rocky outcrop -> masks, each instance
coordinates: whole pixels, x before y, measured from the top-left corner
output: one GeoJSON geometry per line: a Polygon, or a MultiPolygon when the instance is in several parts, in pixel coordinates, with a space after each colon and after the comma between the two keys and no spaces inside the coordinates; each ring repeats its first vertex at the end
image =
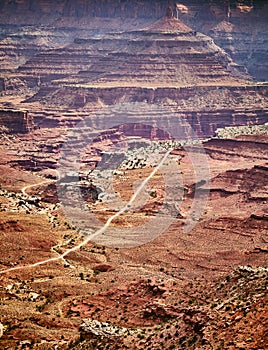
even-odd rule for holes
{"type": "Polygon", "coordinates": [[[131,335],[133,332],[132,330],[127,328],[114,326],[109,323],[105,322],[101,322],[96,320],[90,319],[84,319],[83,323],[80,327],[80,340],[78,346],[80,345],[82,349],[86,348],[87,349],[117,349],[117,344],[121,344],[124,337],[131,335]]]}
{"type": "Polygon", "coordinates": [[[90,319],[84,319],[84,323],[80,326],[80,330],[82,339],[90,339],[93,337],[98,337],[102,338],[109,337],[117,337],[122,336],[125,334],[129,334],[129,330],[126,328],[113,326],[110,324],[106,322],[100,322],[96,320],[90,319]]]}
{"type": "Polygon", "coordinates": [[[165,320],[178,317],[182,317],[183,316],[183,312],[180,308],[155,302],[150,304],[146,305],[146,307],[143,311],[143,316],[146,320],[148,318],[159,319],[165,319],[165,320]]]}
{"type": "MultiPolygon", "coordinates": [[[[265,183],[265,179],[267,176],[267,172],[268,168],[262,167],[261,169],[258,167],[254,167],[250,169],[236,170],[231,170],[217,176],[211,180],[211,191],[216,191],[231,195],[231,194],[238,193],[243,194],[245,199],[252,202],[254,201],[258,202],[262,201],[266,201],[268,197],[265,183]]],[[[265,218],[265,214],[258,212],[260,213],[252,213],[251,216],[252,218],[256,218],[257,216],[265,218]]],[[[267,147],[263,146],[260,150],[260,154],[267,152],[267,147]]]]}
{"type": "Polygon", "coordinates": [[[3,128],[5,132],[6,131],[12,133],[26,133],[33,129],[34,127],[33,117],[26,111],[4,110],[0,110],[0,128],[3,128]]]}

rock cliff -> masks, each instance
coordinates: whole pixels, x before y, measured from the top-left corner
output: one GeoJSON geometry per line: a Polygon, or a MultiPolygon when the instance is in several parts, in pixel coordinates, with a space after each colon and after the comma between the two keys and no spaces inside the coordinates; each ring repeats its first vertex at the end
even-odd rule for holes
{"type": "Polygon", "coordinates": [[[3,131],[13,133],[26,133],[32,130],[33,130],[34,126],[33,117],[26,111],[4,110],[0,110],[0,129],[3,133],[3,131]]]}
{"type": "MultiPolygon", "coordinates": [[[[128,30],[106,32],[112,28],[111,18],[120,18],[110,12],[113,2],[82,1],[74,3],[62,0],[55,5],[55,16],[70,20],[65,28],[28,26],[23,26],[20,32],[8,25],[3,27],[2,52],[2,69],[0,105],[20,110],[22,105],[35,113],[35,121],[39,126],[52,128],[73,126],[94,111],[122,103],[135,103],[159,105],[192,126],[198,137],[214,136],[216,129],[227,126],[261,124],[267,121],[267,85],[252,82],[244,67],[232,60],[233,51],[228,49],[229,55],[208,36],[196,31],[196,27],[217,38],[217,33],[235,33],[231,18],[239,26],[239,19],[246,16],[234,1],[231,5],[228,13],[225,3],[187,1],[185,8],[170,6],[165,16],[154,20],[166,11],[163,7],[163,2],[155,2],[149,6],[149,2],[145,0],[143,10],[147,19],[140,28],[133,28],[131,23],[128,30]],[[88,23],[82,30],[77,21],[77,27],[71,30],[72,23],[71,18],[98,18],[99,14],[111,17],[98,32],[88,23]]],[[[28,1],[13,2],[14,13],[24,10],[24,15],[38,11],[43,15],[52,17],[51,2],[43,0],[36,5],[28,1]]],[[[126,2],[117,4],[123,16],[130,16],[130,9],[136,8],[138,12],[132,11],[132,17],[136,17],[141,9],[139,2],[126,2]]],[[[255,2],[253,7],[247,14],[253,18],[266,6],[261,2],[255,2]]],[[[11,3],[3,2],[2,7],[3,13],[10,10],[11,3]]],[[[145,119],[151,113],[141,107],[145,119]]]]}
{"type": "MultiPolygon", "coordinates": [[[[48,0],[41,0],[37,2],[31,0],[15,1],[2,0],[1,5],[0,21],[6,25],[47,25],[63,29],[70,28],[90,29],[96,32],[123,29],[130,29],[139,28],[162,17],[168,5],[171,5],[175,17],[177,16],[184,22],[193,29],[212,36],[218,45],[222,47],[231,55],[234,60],[247,67],[250,73],[258,79],[267,80],[267,19],[268,8],[266,0],[255,0],[244,2],[233,0],[227,1],[187,0],[183,2],[184,7],[175,8],[176,1],[160,0],[153,1],[147,0],[143,1],[133,0],[120,1],[112,0],[108,1],[86,0],[75,1],[67,0],[56,1],[48,0]],[[10,12],[16,17],[10,17],[10,12]]],[[[21,61],[24,57],[16,54],[12,59],[21,61]]],[[[11,27],[5,27],[5,30],[10,31],[11,27]]],[[[2,31],[1,36],[5,35],[2,31]]]]}
{"type": "Polygon", "coordinates": [[[135,85],[143,83],[150,85],[166,85],[179,86],[204,84],[209,85],[213,84],[236,83],[241,78],[235,64],[225,52],[214,44],[211,38],[195,31],[174,17],[165,17],[141,30],[127,32],[102,35],[85,38],[76,38],[73,44],[54,50],[44,51],[30,59],[20,66],[17,73],[22,79],[31,80],[33,76],[40,78],[41,83],[55,81],[54,85],[70,83],[83,84],[104,83],[122,85],[135,85]]]}

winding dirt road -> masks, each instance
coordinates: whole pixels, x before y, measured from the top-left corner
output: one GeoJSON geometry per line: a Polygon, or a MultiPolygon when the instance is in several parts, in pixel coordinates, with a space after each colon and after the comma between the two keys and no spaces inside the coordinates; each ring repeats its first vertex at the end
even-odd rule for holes
{"type": "Polygon", "coordinates": [[[27,192],[28,189],[35,187],[41,186],[52,182],[51,180],[43,180],[45,181],[35,184],[27,185],[22,188],[21,191],[24,195],[28,195],[27,192]]]}
{"type": "MultiPolygon", "coordinates": [[[[92,234],[88,236],[80,243],[72,248],[69,249],[62,254],[56,257],[51,258],[32,264],[14,267],[10,268],[0,271],[0,274],[8,273],[8,272],[20,270],[29,268],[33,268],[42,265],[55,261],[62,260],[66,263],[65,257],[71,253],[79,249],[85,245],[94,238],[99,235],[104,234],[104,233],[110,225],[114,219],[115,219],[125,212],[134,202],[137,197],[150,180],[156,173],[164,163],[170,154],[172,150],[168,150],[165,154],[162,159],[159,163],[150,174],[140,185],[135,192],[127,204],[121,209],[107,220],[105,224],[98,230],[92,234]]],[[[34,184],[30,186],[35,186],[34,184]]],[[[26,186],[28,188],[30,188],[26,186]]]]}

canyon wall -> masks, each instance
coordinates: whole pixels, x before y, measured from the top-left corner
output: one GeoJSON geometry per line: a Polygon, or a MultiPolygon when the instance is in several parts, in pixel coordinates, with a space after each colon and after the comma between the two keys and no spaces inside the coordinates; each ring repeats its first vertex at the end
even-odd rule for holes
{"type": "Polygon", "coordinates": [[[5,131],[9,133],[26,133],[32,130],[34,127],[33,117],[26,111],[4,110],[0,110],[0,130],[5,131]]]}
{"type": "MultiPolygon", "coordinates": [[[[72,126],[96,109],[123,103],[134,103],[139,102],[160,105],[189,122],[199,136],[213,136],[217,128],[229,125],[246,125],[250,123],[262,124],[267,120],[267,84],[255,84],[245,72],[243,63],[253,66],[255,74],[265,80],[267,49],[267,41],[264,37],[267,25],[265,16],[267,9],[265,1],[252,1],[252,6],[242,5],[235,1],[220,1],[185,1],[188,10],[177,14],[180,20],[176,20],[175,1],[91,1],[81,0],[76,2],[64,0],[53,2],[49,0],[31,1],[4,1],[0,3],[1,11],[2,31],[0,35],[0,108],[17,110],[28,109],[34,114],[36,122],[42,127],[72,126]],[[175,17],[164,17],[167,4],[171,5],[175,17]],[[213,42],[212,37],[229,52],[230,56],[213,42]],[[128,30],[120,31],[122,22],[128,30]],[[254,30],[254,36],[246,36],[254,30]]],[[[20,123],[20,128],[12,120],[10,130],[18,132],[25,132],[31,129],[31,122],[20,123]]],[[[7,122],[3,120],[2,125],[7,126],[7,122]]]]}
{"type": "Polygon", "coordinates": [[[137,103],[145,121],[149,113],[149,108],[142,109],[143,104],[161,105],[163,110],[189,123],[199,137],[207,137],[214,136],[216,129],[221,127],[237,125],[260,124],[267,122],[268,118],[268,110],[266,106],[266,102],[268,91],[267,86],[258,85],[252,86],[188,87],[175,88],[167,87],[150,88],[148,87],[80,87],[70,86],[58,87],[52,86],[43,88],[34,96],[29,101],[29,103],[40,101],[45,105],[56,108],[62,109],[62,116],[58,118],[54,116],[50,118],[47,116],[39,121],[42,127],[50,127],[52,118],[54,123],[71,127],[74,125],[74,119],[64,110],[68,108],[75,108],[76,120],[79,122],[87,110],[87,116],[91,115],[93,110],[98,110],[99,118],[105,118],[108,111],[116,110],[118,104],[137,103]]]}
{"type": "MultiPolygon", "coordinates": [[[[175,5],[176,1],[170,0],[119,1],[115,0],[104,1],[96,0],[81,0],[77,1],[67,0],[54,1],[50,0],[42,0],[36,1],[28,0],[14,1],[2,0],[0,4],[0,22],[3,28],[0,37],[5,43],[5,51],[7,56],[10,49],[9,60],[2,61],[0,52],[0,60],[1,64],[9,65],[13,64],[20,65],[41,49],[38,43],[47,48],[54,43],[59,45],[75,35],[75,29],[86,30],[88,34],[111,31],[139,29],[165,15],[167,6],[170,4],[176,17],[175,5]],[[23,47],[22,42],[18,43],[13,32],[14,26],[27,25],[47,26],[45,32],[39,33],[45,29],[40,27],[32,34],[30,28],[20,30],[21,37],[27,45],[23,47]],[[51,32],[50,27],[59,28],[61,32],[51,32]],[[13,37],[7,37],[11,31],[13,37]],[[69,33],[62,33],[63,29],[69,33]],[[71,27],[73,31],[68,31],[71,27]]],[[[184,0],[187,11],[177,13],[179,18],[193,29],[212,37],[218,45],[231,55],[234,61],[246,67],[251,75],[257,79],[263,81],[268,79],[268,62],[267,58],[268,46],[267,36],[268,24],[267,20],[268,12],[268,3],[264,0],[240,1],[232,0],[228,1],[220,0],[184,0]]]]}
{"type": "MultiPolygon", "coordinates": [[[[161,17],[165,13],[167,6],[171,6],[175,10],[175,5],[178,1],[168,0],[145,0],[143,1],[135,0],[79,0],[75,1],[71,0],[62,0],[58,1],[48,0],[41,0],[37,1],[31,0],[15,0],[11,1],[7,0],[3,0],[0,4],[0,10],[3,12],[8,11],[22,14],[21,21],[26,16],[38,14],[37,20],[42,21],[42,15],[48,15],[54,18],[58,16],[82,18],[80,17],[98,17],[111,18],[124,17],[131,18],[139,17],[156,19],[161,17]]],[[[194,16],[196,20],[208,18],[212,20],[216,18],[221,19],[227,15],[228,9],[228,1],[222,0],[186,0],[182,2],[191,9],[187,12],[190,13],[190,17],[194,16]]],[[[256,12],[261,10],[267,5],[265,0],[242,1],[234,0],[230,0],[229,3],[231,10],[239,9],[237,10],[243,13],[250,12],[252,5],[256,12]]]]}

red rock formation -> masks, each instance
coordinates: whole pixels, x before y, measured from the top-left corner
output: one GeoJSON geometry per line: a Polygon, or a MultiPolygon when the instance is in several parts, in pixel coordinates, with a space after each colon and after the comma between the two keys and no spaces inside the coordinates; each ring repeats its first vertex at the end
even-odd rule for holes
{"type": "MultiPolygon", "coordinates": [[[[242,87],[244,86],[225,87],[220,89],[217,87],[183,87],[179,88],[163,87],[154,88],[138,87],[114,87],[78,88],[69,86],[59,88],[55,91],[55,87],[41,89],[39,93],[29,101],[41,101],[45,104],[53,105],[59,108],[78,106],[85,110],[90,102],[90,108],[94,107],[100,109],[100,117],[105,118],[105,108],[102,116],[101,107],[104,105],[109,106],[109,110],[113,110],[113,106],[122,100],[126,103],[141,102],[140,111],[143,114],[144,122],[149,113],[149,108],[142,110],[142,103],[159,104],[165,104],[163,108],[179,119],[182,127],[190,124],[198,137],[210,137],[215,135],[216,129],[228,126],[258,124],[262,124],[267,122],[267,108],[255,103],[252,97],[255,96],[264,100],[268,89],[264,86],[250,86],[242,87]],[[246,107],[240,102],[241,96],[248,97],[249,101],[246,107]],[[165,101],[174,101],[176,106],[169,106],[165,101]],[[83,100],[75,98],[79,93],[84,96],[83,100]],[[61,106],[61,96],[65,96],[61,106]]],[[[65,119],[65,125],[74,125],[74,120],[71,118],[69,122],[67,118],[62,118],[62,124],[65,119]]],[[[48,120],[44,119],[43,124],[53,126],[48,120]]],[[[56,117],[51,117],[54,122],[55,126],[57,121],[56,117]]],[[[144,129],[144,135],[148,132],[144,129]]]]}
{"type": "Polygon", "coordinates": [[[6,128],[8,132],[15,133],[26,133],[33,129],[34,128],[33,117],[26,111],[4,110],[0,110],[0,128],[5,127],[6,128]]]}
{"type": "Polygon", "coordinates": [[[182,22],[174,17],[173,11],[171,7],[167,8],[166,16],[155,22],[151,25],[146,28],[148,30],[164,31],[168,31],[168,30],[187,33],[188,32],[193,32],[193,30],[182,22]]]}

